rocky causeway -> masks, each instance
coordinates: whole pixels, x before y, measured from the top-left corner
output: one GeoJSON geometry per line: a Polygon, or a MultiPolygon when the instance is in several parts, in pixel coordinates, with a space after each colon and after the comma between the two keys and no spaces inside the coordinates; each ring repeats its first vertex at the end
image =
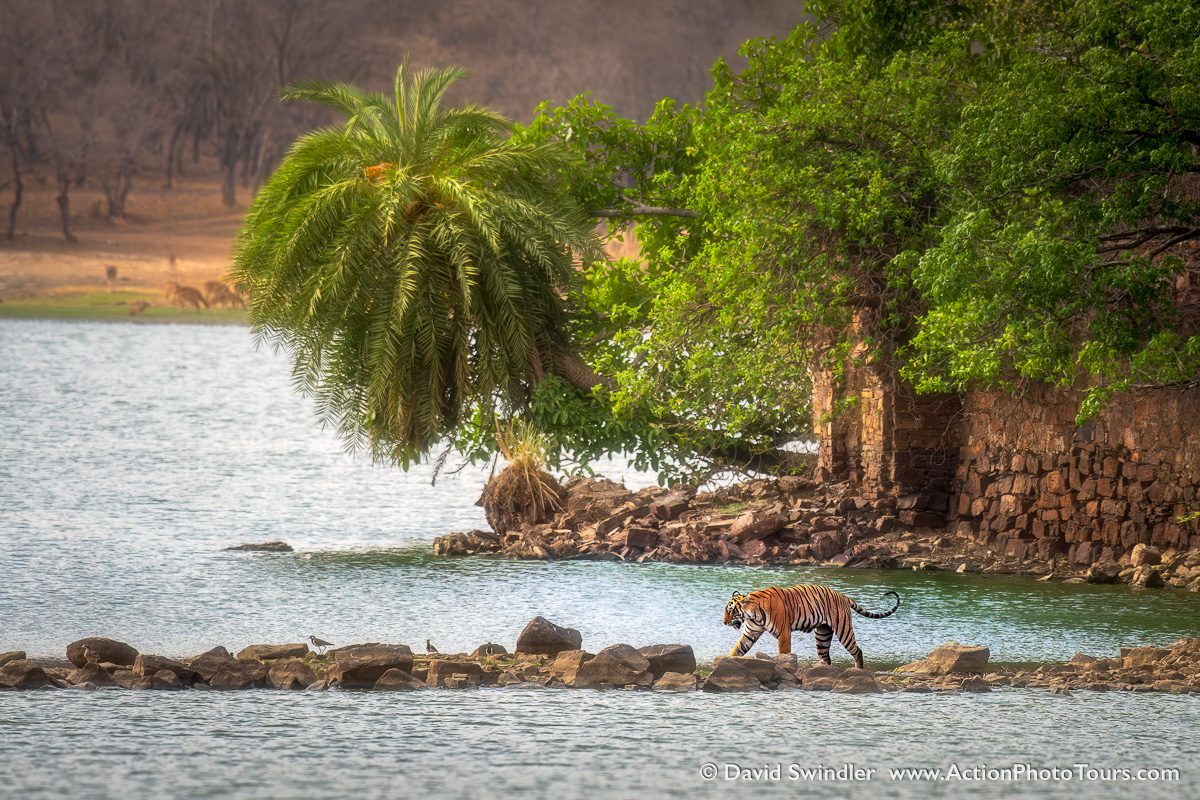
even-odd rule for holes
{"type": "Polygon", "coordinates": [[[317,655],[304,643],[250,645],[234,654],[220,645],[198,655],[179,659],[140,652],[129,644],[102,637],[85,638],[67,645],[65,658],[27,658],[23,651],[0,653],[0,690],[72,689],[195,690],[413,691],[430,689],[555,688],[730,692],[806,690],[853,694],[887,692],[984,692],[1006,687],[1047,690],[1059,694],[1077,690],[1200,694],[1200,639],[1184,639],[1170,645],[1127,648],[1108,658],[1078,653],[1070,661],[1032,665],[992,665],[988,647],[945,642],[923,658],[890,670],[872,671],[802,659],[793,654],[722,657],[700,665],[687,644],[611,645],[593,653],[585,651],[580,633],[537,616],[523,629],[511,653],[502,645],[488,642],[469,654],[415,654],[408,645],[375,643],[350,645],[317,655]]]}

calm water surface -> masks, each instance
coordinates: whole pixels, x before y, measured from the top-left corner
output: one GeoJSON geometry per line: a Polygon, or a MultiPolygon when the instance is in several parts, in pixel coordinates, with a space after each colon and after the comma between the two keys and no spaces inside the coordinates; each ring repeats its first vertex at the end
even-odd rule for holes
{"type": "MultiPolygon", "coordinates": [[[[858,635],[869,662],[892,663],[918,656],[946,639],[989,644],[997,660],[1068,658],[1079,649],[1106,656],[1123,646],[1198,635],[1198,595],[942,574],[434,559],[429,544],[441,532],[484,526],[476,500],[487,472],[471,467],[430,484],[428,469],[407,473],[349,456],[291,388],[287,363],[235,327],[148,326],[0,320],[0,648],[57,656],[70,640],[97,633],[127,640],[143,651],[184,656],[215,646],[300,640],[312,632],[334,642],[433,640],[443,651],[463,651],[489,640],[510,646],[526,621],[537,613],[580,629],[591,651],[612,643],[688,642],[706,659],[728,651],[735,635],[718,623],[728,593],[773,583],[822,580],[875,607],[883,590],[897,587],[905,600],[900,614],[883,621],[859,620],[858,635]],[[289,554],[222,553],[223,546],[281,538],[297,549],[289,554]]],[[[320,797],[336,792],[364,797],[475,796],[480,792],[626,797],[750,793],[784,796],[959,796],[966,784],[925,782],[735,784],[698,778],[702,762],[859,764],[866,767],[1030,764],[1047,767],[1081,759],[1099,766],[1180,766],[1184,782],[1134,785],[1143,797],[1197,796],[1199,698],[1002,691],[985,697],[837,697],[801,694],[733,698],[559,691],[497,690],[413,696],[61,692],[0,694],[0,782],[24,797],[320,797]]],[[[1066,796],[1080,785],[993,783],[968,787],[982,796],[1066,796]]],[[[1131,784],[1087,784],[1091,795],[1124,796],[1131,784]]],[[[653,480],[612,464],[609,472],[637,487],[653,480]]]]}

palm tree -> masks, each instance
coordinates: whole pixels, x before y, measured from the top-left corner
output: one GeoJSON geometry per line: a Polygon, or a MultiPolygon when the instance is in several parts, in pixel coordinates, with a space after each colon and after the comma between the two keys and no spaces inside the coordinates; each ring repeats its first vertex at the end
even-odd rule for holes
{"type": "Polygon", "coordinates": [[[508,120],[478,105],[445,108],[440,104],[448,87],[466,74],[461,68],[411,71],[402,65],[397,71],[393,98],[344,84],[308,83],[287,88],[284,99],[322,102],[347,116],[343,126],[318,129],[299,138],[255,198],[239,239],[233,276],[248,297],[249,318],[256,333],[291,353],[297,385],[316,398],[319,412],[355,447],[369,446],[375,456],[407,462],[420,456],[476,411],[509,413],[527,403],[532,387],[550,371],[583,388],[598,381],[572,353],[566,329],[566,301],[578,262],[601,257],[593,223],[556,180],[571,164],[562,150],[515,140],[508,120]]]}

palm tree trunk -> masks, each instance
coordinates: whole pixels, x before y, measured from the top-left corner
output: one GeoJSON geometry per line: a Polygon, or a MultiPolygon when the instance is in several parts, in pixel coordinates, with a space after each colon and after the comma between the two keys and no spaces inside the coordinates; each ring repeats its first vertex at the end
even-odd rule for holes
{"type": "Polygon", "coordinates": [[[610,377],[599,375],[593,370],[573,351],[560,347],[554,347],[552,351],[551,366],[552,372],[565,380],[574,387],[583,391],[590,391],[598,385],[610,389],[616,388],[616,381],[610,377]]]}

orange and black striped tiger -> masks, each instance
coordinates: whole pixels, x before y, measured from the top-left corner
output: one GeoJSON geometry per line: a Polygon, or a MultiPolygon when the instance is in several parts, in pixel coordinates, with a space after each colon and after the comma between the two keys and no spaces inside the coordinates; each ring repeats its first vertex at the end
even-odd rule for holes
{"type": "Polygon", "coordinates": [[[853,657],[858,668],[863,668],[863,655],[855,640],[850,610],[870,619],[880,619],[895,613],[900,604],[899,594],[891,590],[884,594],[895,596],[895,605],[887,612],[868,612],[844,594],[820,585],[800,585],[785,588],[773,587],[754,591],[747,595],[735,591],[724,612],[724,624],[743,630],[731,656],[744,656],[765,630],[777,637],[780,654],[791,653],[791,631],[815,632],[818,657],[826,663],[830,663],[829,648],[834,635],[853,657]]]}

